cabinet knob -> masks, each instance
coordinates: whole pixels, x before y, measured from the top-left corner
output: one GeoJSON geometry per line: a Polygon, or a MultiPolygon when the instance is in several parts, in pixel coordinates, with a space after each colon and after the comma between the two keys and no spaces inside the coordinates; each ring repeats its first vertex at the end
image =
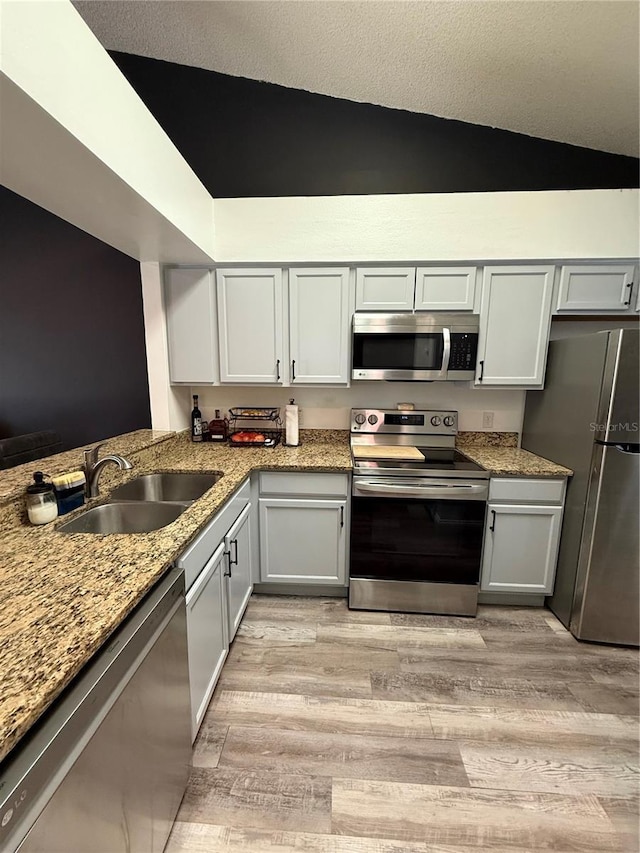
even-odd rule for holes
{"type": "Polygon", "coordinates": [[[496,515],[496,511],[495,510],[491,510],[492,516],[492,522],[489,528],[490,532],[494,532],[495,528],[496,515]]]}
{"type": "Polygon", "coordinates": [[[484,360],[480,360],[479,363],[481,369],[480,370],[480,374],[478,378],[479,383],[483,380],[484,366],[484,360]]]}

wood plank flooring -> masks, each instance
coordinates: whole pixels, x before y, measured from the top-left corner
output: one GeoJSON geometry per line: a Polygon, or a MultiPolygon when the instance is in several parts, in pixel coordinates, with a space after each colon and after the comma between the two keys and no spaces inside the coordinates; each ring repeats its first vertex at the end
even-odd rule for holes
{"type": "Polygon", "coordinates": [[[341,599],[253,596],[195,744],[191,778],[166,853],[489,853],[640,853],[638,742],[640,727],[638,651],[580,643],[545,609],[481,606],[476,619],[350,611],[341,599]]]}

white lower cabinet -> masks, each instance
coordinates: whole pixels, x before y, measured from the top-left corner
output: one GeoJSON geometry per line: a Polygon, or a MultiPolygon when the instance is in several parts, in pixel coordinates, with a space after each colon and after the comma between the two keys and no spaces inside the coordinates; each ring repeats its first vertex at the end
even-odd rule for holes
{"type": "Polygon", "coordinates": [[[212,695],[228,650],[226,601],[224,593],[223,574],[226,563],[224,543],[221,543],[203,569],[198,578],[188,592],[186,598],[188,641],[189,675],[191,698],[191,718],[192,740],[195,738],[212,695]]]}
{"type": "Polygon", "coordinates": [[[331,500],[261,498],[259,502],[261,582],[275,582],[317,585],[321,584],[342,585],[346,584],[346,552],[347,544],[346,527],[347,499],[331,500]]]}
{"type": "Polygon", "coordinates": [[[229,531],[224,542],[224,548],[226,559],[225,575],[228,616],[228,623],[229,643],[234,638],[252,592],[253,586],[252,580],[251,537],[251,505],[248,505],[229,531]]]}
{"type": "Polygon", "coordinates": [[[178,558],[176,564],[185,570],[187,622],[187,631],[192,717],[192,737],[195,738],[211,698],[230,644],[233,640],[252,591],[252,560],[250,482],[246,480],[178,558]]]}
{"type": "Polygon", "coordinates": [[[551,594],[553,589],[563,510],[562,506],[489,503],[485,538],[480,591],[485,592],[503,592],[533,594],[551,594]]]}

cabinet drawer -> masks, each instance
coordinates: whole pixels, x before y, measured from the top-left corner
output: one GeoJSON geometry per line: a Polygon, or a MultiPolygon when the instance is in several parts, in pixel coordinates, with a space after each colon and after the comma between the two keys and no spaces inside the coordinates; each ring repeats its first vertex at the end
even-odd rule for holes
{"type": "Polygon", "coordinates": [[[489,488],[489,501],[507,501],[521,503],[533,502],[556,503],[561,504],[563,500],[565,487],[565,479],[559,479],[499,478],[491,478],[489,488]]]}
{"type": "Polygon", "coordinates": [[[285,473],[265,472],[260,475],[260,493],[273,495],[344,496],[348,495],[348,474],[320,473],[285,473]]]}
{"type": "Polygon", "coordinates": [[[185,569],[185,586],[188,591],[217,547],[224,537],[231,526],[249,502],[251,494],[248,478],[221,509],[176,560],[176,565],[185,569]]]}

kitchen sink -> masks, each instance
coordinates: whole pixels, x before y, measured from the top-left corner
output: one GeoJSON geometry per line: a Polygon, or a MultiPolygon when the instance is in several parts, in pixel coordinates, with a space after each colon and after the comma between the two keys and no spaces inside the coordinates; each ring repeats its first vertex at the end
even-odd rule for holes
{"type": "Polygon", "coordinates": [[[111,499],[117,501],[139,501],[191,503],[200,497],[222,477],[222,473],[199,473],[181,472],[177,473],[166,472],[143,475],[130,480],[114,489],[111,494],[111,499]]]}
{"type": "Polygon", "coordinates": [[[82,513],[57,528],[60,533],[88,533],[103,534],[126,533],[143,533],[153,531],[166,526],[177,519],[186,508],[187,504],[137,501],[129,503],[110,503],[97,506],[82,513]]]}

